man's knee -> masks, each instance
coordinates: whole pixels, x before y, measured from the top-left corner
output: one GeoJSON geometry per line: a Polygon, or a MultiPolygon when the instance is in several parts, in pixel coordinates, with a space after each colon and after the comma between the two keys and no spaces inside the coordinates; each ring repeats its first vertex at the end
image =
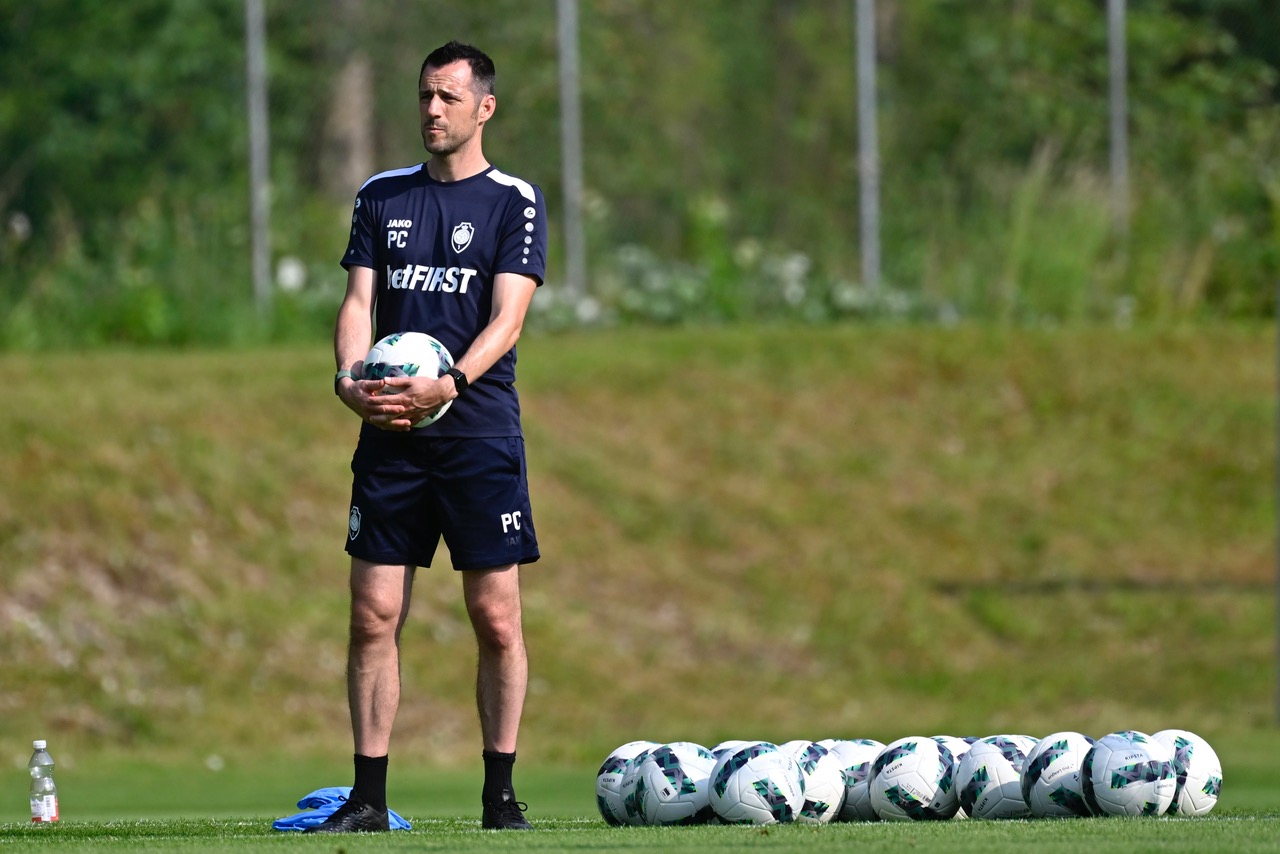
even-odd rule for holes
{"type": "Polygon", "coordinates": [[[409,567],[381,566],[353,559],[350,586],[350,636],[352,644],[358,646],[394,639],[404,619],[407,608],[409,591],[408,585],[412,577],[412,571],[409,567]]]}
{"type": "Polygon", "coordinates": [[[479,643],[491,649],[502,650],[519,648],[523,644],[519,602],[510,603],[501,601],[480,601],[469,603],[468,612],[479,643]]]}
{"type": "Polygon", "coordinates": [[[353,597],[351,604],[350,621],[350,639],[353,644],[360,645],[382,641],[394,638],[400,615],[400,608],[393,603],[379,600],[373,597],[353,597]]]}

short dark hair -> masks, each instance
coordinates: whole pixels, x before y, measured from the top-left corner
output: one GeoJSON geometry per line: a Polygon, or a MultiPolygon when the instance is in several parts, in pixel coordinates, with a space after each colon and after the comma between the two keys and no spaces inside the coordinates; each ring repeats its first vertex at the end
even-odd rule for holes
{"type": "Polygon", "coordinates": [[[452,40],[427,54],[420,70],[419,82],[428,67],[439,68],[460,61],[466,61],[471,69],[475,86],[481,94],[494,95],[495,91],[496,70],[492,59],[481,50],[471,45],[452,40]]]}

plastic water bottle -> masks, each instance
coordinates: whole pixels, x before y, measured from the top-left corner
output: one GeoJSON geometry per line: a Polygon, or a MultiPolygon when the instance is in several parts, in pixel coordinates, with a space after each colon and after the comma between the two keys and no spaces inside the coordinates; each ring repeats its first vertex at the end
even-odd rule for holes
{"type": "Polygon", "coordinates": [[[34,740],[33,745],[34,751],[28,766],[31,777],[30,798],[32,821],[38,823],[56,822],[60,819],[56,785],[53,776],[54,762],[47,750],[46,740],[34,740]]]}

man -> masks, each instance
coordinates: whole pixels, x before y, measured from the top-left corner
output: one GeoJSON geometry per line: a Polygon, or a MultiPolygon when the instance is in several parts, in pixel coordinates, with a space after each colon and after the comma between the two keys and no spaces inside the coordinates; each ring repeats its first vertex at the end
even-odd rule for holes
{"type": "Polygon", "coordinates": [[[545,274],[546,214],[540,189],[491,167],[482,150],[482,131],[496,109],[492,59],[472,46],[451,42],[427,55],[418,80],[422,140],[431,157],[425,164],[381,173],[368,180],[357,195],[349,244],[343,260],[349,283],[335,323],[336,393],[364,422],[352,463],[353,487],[347,550],[351,557],[351,608],[348,693],[355,750],[355,782],[350,800],[312,832],[388,830],[386,783],[390,736],[399,701],[399,642],[417,566],[429,566],[441,535],[462,578],[464,600],[478,643],[477,699],[485,765],[482,826],[491,829],[529,829],[511,780],[527,682],[527,663],[521,624],[518,566],[540,558],[528,496],[518,396],[514,388],[517,340],[533,293],[545,274]],[[418,331],[436,336],[456,358],[455,368],[438,379],[401,377],[362,381],[362,359],[375,335],[395,332],[418,331]],[[428,427],[409,427],[450,400],[451,410],[428,427]]]}

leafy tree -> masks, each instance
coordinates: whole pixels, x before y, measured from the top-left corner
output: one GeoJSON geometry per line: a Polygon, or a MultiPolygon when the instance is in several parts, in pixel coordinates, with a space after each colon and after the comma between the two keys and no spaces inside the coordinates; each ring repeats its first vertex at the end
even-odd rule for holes
{"type": "MultiPolygon", "coordinates": [[[[986,317],[1104,317],[1126,299],[1151,314],[1209,306],[1228,313],[1268,312],[1280,263],[1280,5],[1246,0],[1130,0],[1128,26],[1134,213],[1130,240],[1121,244],[1107,229],[1106,0],[877,1],[886,275],[923,304],[986,317]]],[[[0,330],[14,347],[47,316],[95,328],[104,340],[217,341],[261,334],[239,318],[248,305],[244,12],[242,0],[139,0],[114,5],[86,0],[0,0],[0,298],[0,330]]],[[[595,279],[636,294],[631,272],[655,268],[682,293],[684,311],[723,319],[771,312],[779,288],[798,275],[824,300],[856,278],[858,225],[852,4],[847,0],[593,0],[580,7],[587,210],[595,279]]],[[[328,322],[355,174],[421,160],[414,83],[424,53],[451,37],[476,42],[494,55],[499,71],[499,115],[487,131],[487,151],[498,165],[541,183],[552,205],[555,242],[562,206],[554,3],[437,1],[267,3],[276,251],[304,258],[319,288],[282,300],[279,320],[311,338],[328,322]],[[353,166],[353,121],[362,155],[353,166]]]]}

